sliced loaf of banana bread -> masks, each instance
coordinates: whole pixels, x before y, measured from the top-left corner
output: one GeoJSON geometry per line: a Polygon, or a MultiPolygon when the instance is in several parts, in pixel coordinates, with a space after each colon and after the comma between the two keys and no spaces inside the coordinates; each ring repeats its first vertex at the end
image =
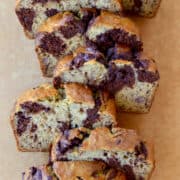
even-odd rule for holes
{"type": "Polygon", "coordinates": [[[114,100],[110,98],[107,93],[91,91],[88,87],[83,86],[79,84],[72,84],[74,83],[61,86],[57,91],[52,85],[48,84],[43,84],[36,88],[27,91],[20,96],[17,101],[15,107],[11,116],[11,123],[15,136],[17,143],[18,149],[21,151],[47,151],[50,145],[53,140],[60,132],[64,132],[68,129],[79,127],[83,127],[94,128],[100,126],[112,126],[116,125],[116,113],[114,100]]]}
{"type": "Polygon", "coordinates": [[[97,160],[102,161],[106,163],[111,167],[117,168],[123,172],[126,176],[126,180],[142,180],[140,179],[148,180],[151,174],[154,167],[153,149],[151,144],[144,141],[137,135],[136,131],[118,128],[114,128],[110,129],[103,127],[91,130],[84,128],[80,128],[71,130],[66,132],[66,134],[59,136],[54,143],[52,147],[51,157],[52,161],[80,161],[93,161],[97,160]]]}

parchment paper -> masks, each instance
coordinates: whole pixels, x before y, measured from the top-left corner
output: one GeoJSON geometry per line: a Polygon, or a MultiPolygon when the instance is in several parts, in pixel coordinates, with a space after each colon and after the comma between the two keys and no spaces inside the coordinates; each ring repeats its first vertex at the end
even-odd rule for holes
{"type": "MultiPolygon", "coordinates": [[[[140,27],[145,51],[150,55],[156,59],[159,69],[161,77],[160,86],[158,90],[150,113],[142,115],[138,114],[119,114],[119,122],[122,127],[137,129],[140,134],[145,138],[154,140],[155,146],[156,167],[151,180],[180,180],[180,174],[180,101],[180,0],[162,0],[162,4],[156,17],[152,19],[134,18],[140,27]]],[[[47,162],[47,154],[43,153],[23,153],[17,151],[15,142],[9,122],[9,118],[10,112],[18,95],[25,90],[45,81],[42,77],[39,69],[39,65],[34,50],[34,42],[25,38],[14,12],[15,0],[1,0],[0,5],[0,180],[21,180],[21,172],[29,166],[41,164],[47,162]]]]}

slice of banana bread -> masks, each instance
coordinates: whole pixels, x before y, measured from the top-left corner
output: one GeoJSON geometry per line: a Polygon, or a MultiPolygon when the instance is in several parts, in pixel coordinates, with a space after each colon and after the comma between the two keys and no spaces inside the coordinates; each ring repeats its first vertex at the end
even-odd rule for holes
{"type": "Polygon", "coordinates": [[[135,112],[144,113],[149,111],[152,103],[155,92],[158,86],[159,74],[155,62],[150,58],[141,53],[142,54],[138,54],[134,57],[128,48],[121,47],[111,48],[109,52],[109,59],[105,59],[102,53],[95,49],[88,47],[81,47],[76,50],[73,54],[65,57],[59,62],[56,68],[54,75],[54,85],[57,89],[61,83],[67,83],[74,82],[87,85],[92,86],[98,89],[105,89],[115,96],[115,100],[117,105],[122,111],[131,112],[135,112]]]}
{"type": "Polygon", "coordinates": [[[53,171],[53,170],[52,166],[48,165],[43,165],[45,166],[36,167],[32,167],[28,169],[24,172],[22,174],[22,180],[59,180],[59,179],[55,174],[53,171]]]}
{"type": "Polygon", "coordinates": [[[93,162],[87,161],[72,161],[66,162],[58,161],[53,164],[53,168],[56,175],[60,180],[125,180],[125,178],[123,174],[119,171],[113,168],[110,168],[109,166],[102,162],[98,161],[91,161],[93,162]]]}
{"type": "Polygon", "coordinates": [[[44,76],[51,77],[53,73],[53,71],[57,63],[58,59],[70,53],[78,47],[84,44],[84,39],[83,35],[85,31],[86,26],[84,22],[76,16],[71,13],[67,12],[63,13],[58,13],[58,14],[47,19],[40,27],[36,36],[36,50],[42,71],[44,76]]]}
{"type": "Polygon", "coordinates": [[[138,180],[143,179],[145,180],[149,178],[151,174],[154,167],[153,149],[151,145],[144,141],[138,136],[134,130],[130,130],[117,128],[110,129],[103,127],[92,130],[89,130],[85,128],[74,129],[66,132],[66,134],[59,136],[54,143],[52,147],[51,156],[51,161],[73,161],[91,161],[98,160],[103,161],[111,167],[117,168],[123,172],[126,176],[127,180],[138,180]]]}
{"type": "Polygon", "coordinates": [[[128,112],[145,113],[149,112],[150,109],[154,98],[155,93],[159,83],[159,74],[157,70],[156,66],[153,60],[149,58],[141,56],[139,59],[135,59],[135,62],[120,60],[116,60],[111,62],[108,70],[108,81],[109,83],[107,87],[111,93],[115,92],[114,95],[115,95],[115,99],[117,106],[119,106],[121,110],[128,112]]]}
{"type": "Polygon", "coordinates": [[[96,49],[89,47],[80,47],[74,51],[72,55],[70,55],[66,56],[59,61],[54,72],[54,78],[53,82],[55,87],[58,88],[60,82],[61,83],[76,82],[78,83],[95,86],[99,86],[106,77],[108,71],[106,66],[107,62],[107,61],[102,53],[96,49]]]}
{"type": "Polygon", "coordinates": [[[70,11],[77,12],[82,8],[93,8],[102,9],[114,12],[122,12],[122,10],[127,11],[131,13],[138,14],[143,16],[152,17],[156,12],[159,6],[160,2],[160,0],[109,0],[17,0],[16,7],[16,13],[20,22],[22,25],[26,34],[29,38],[34,38],[38,28],[47,18],[52,16],[58,13],[59,12],[66,11],[70,11]]]}
{"type": "Polygon", "coordinates": [[[107,93],[91,91],[90,89],[79,84],[72,84],[74,83],[61,86],[57,91],[53,86],[49,84],[44,84],[36,88],[29,90],[20,96],[16,103],[14,110],[11,117],[11,123],[15,136],[17,143],[18,149],[21,151],[47,151],[52,141],[60,132],[64,132],[65,130],[77,127],[83,127],[94,128],[100,126],[112,126],[116,125],[116,113],[114,100],[108,97],[107,93]]]}
{"type": "Polygon", "coordinates": [[[140,39],[139,31],[137,27],[132,20],[128,19],[130,18],[123,17],[113,13],[105,11],[101,11],[100,15],[91,21],[87,30],[86,35],[88,39],[97,45],[98,49],[99,49],[104,52],[105,52],[110,48],[115,46],[115,44],[123,45],[128,47],[132,49],[132,51],[141,51],[142,49],[142,43],[140,39]]]}

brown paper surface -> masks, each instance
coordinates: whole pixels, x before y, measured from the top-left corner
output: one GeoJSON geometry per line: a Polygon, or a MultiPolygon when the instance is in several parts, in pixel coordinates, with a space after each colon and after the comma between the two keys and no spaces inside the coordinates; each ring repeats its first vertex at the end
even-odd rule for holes
{"type": "MultiPolygon", "coordinates": [[[[149,114],[119,114],[119,121],[122,127],[137,129],[142,136],[147,139],[153,139],[155,146],[156,167],[151,180],[180,180],[180,91],[180,0],[162,0],[162,4],[156,17],[152,19],[134,18],[139,25],[144,43],[144,50],[156,60],[158,65],[161,77],[160,86],[158,90],[151,110],[149,114]]],[[[41,164],[47,162],[47,154],[43,153],[23,153],[17,151],[15,142],[9,122],[9,118],[10,112],[14,104],[16,97],[23,91],[45,81],[42,77],[39,69],[39,65],[34,50],[33,41],[26,39],[19,24],[14,12],[15,0],[9,0],[7,1],[1,0],[0,5],[0,116],[0,180],[21,180],[21,172],[29,166],[41,164]]]]}

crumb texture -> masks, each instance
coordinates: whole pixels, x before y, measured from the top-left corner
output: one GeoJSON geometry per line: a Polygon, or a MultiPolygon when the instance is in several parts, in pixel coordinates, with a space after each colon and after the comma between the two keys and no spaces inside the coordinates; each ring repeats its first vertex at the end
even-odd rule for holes
{"type": "Polygon", "coordinates": [[[45,84],[33,89],[26,92],[18,99],[13,113],[11,119],[12,128],[13,128],[19,149],[23,151],[47,151],[54,138],[60,133],[66,132],[66,130],[78,127],[87,127],[92,129],[96,127],[103,126],[112,126],[116,124],[115,116],[116,118],[114,101],[101,93],[102,92],[93,92],[88,88],[81,85],[75,84],[68,84],[60,87],[58,90],[49,84],[45,84]]]}
{"type": "Polygon", "coordinates": [[[97,128],[93,130],[83,129],[75,129],[70,131],[65,135],[57,138],[52,148],[51,156],[53,161],[65,160],[74,161],[93,161],[98,160],[103,161],[111,167],[121,170],[125,175],[128,180],[144,179],[148,179],[153,169],[154,165],[153,153],[151,145],[144,141],[138,136],[134,130],[130,130],[118,128],[114,128],[110,130],[104,127],[100,127],[102,128],[97,128]],[[106,136],[103,135],[106,134],[106,136]]]}

